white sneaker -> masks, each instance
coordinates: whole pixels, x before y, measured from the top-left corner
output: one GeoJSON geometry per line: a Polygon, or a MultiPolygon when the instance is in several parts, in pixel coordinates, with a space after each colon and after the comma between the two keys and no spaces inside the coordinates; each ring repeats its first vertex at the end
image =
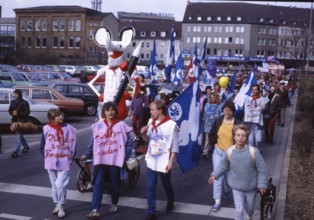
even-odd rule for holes
{"type": "Polygon", "coordinates": [[[57,215],[59,212],[59,208],[60,207],[56,206],[55,207],[52,211],[53,216],[54,215],[57,215]]]}
{"type": "Polygon", "coordinates": [[[58,217],[61,218],[65,217],[65,215],[66,215],[63,207],[61,207],[59,208],[58,217]]]}

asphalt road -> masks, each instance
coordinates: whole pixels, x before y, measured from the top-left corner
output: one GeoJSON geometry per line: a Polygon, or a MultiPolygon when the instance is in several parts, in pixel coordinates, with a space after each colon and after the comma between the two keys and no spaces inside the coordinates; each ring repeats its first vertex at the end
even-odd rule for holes
{"type": "MultiPolygon", "coordinates": [[[[32,149],[26,154],[20,153],[18,159],[11,159],[10,155],[14,147],[16,139],[15,135],[2,129],[3,154],[0,154],[0,219],[32,220],[53,219],[58,219],[50,213],[54,206],[50,193],[50,185],[47,173],[43,167],[43,159],[40,154],[38,148],[41,133],[25,135],[26,139],[32,149]]],[[[214,202],[212,198],[212,187],[207,184],[208,178],[212,170],[212,163],[211,159],[200,159],[199,166],[183,174],[177,165],[173,169],[172,182],[175,189],[176,197],[175,209],[170,213],[163,212],[166,202],[166,197],[160,182],[158,182],[157,197],[157,213],[158,219],[176,219],[189,220],[193,219],[197,220],[208,219],[234,219],[234,208],[232,195],[227,199],[222,199],[222,209],[217,213],[212,212],[211,209],[214,202]]],[[[108,211],[110,202],[109,192],[110,186],[106,186],[101,213],[102,219],[145,219],[146,213],[146,168],[144,160],[140,159],[140,177],[138,183],[133,187],[126,183],[126,188],[120,197],[119,206],[119,212],[114,215],[110,215],[108,211]]],[[[264,144],[262,154],[267,164],[269,173],[273,177],[273,181],[277,186],[280,182],[280,177],[288,132],[291,121],[292,107],[287,108],[287,121],[285,127],[276,127],[275,145],[264,144]]],[[[91,192],[80,193],[77,189],[77,176],[79,169],[77,165],[73,162],[65,207],[67,215],[65,219],[85,219],[85,215],[91,211],[91,192]]],[[[77,134],[78,141],[77,156],[82,155],[90,137],[91,133],[90,125],[93,123],[93,117],[83,116],[85,117],[70,117],[68,123],[77,128],[77,134]]],[[[259,197],[256,202],[254,219],[258,219],[259,211],[259,197]]],[[[131,122],[128,118],[127,123],[131,122]]]]}

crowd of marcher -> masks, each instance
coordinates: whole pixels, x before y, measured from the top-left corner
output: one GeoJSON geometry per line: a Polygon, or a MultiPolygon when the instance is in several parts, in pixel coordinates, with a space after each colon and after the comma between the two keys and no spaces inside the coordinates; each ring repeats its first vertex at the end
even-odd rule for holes
{"type": "MultiPolygon", "coordinates": [[[[208,181],[213,187],[213,196],[214,204],[211,211],[216,212],[220,211],[222,194],[224,198],[228,197],[232,189],[236,214],[235,219],[244,219],[244,212],[248,214],[248,219],[252,219],[256,194],[258,189],[262,195],[267,187],[268,175],[262,154],[263,148],[263,143],[274,145],[276,121],[279,126],[285,127],[285,113],[287,106],[289,106],[297,88],[298,80],[296,74],[291,73],[287,76],[276,77],[275,75],[256,73],[258,84],[251,85],[252,95],[246,96],[242,107],[243,114],[239,116],[234,115],[236,110],[234,100],[247,76],[239,73],[232,94],[227,94],[228,85],[221,89],[218,81],[212,85],[208,84],[200,98],[203,133],[202,158],[207,159],[212,155],[213,170],[208,181]]],[[[147,219],[156,219],[156,196],[157,180],[159,175],[167,197],[167,204],[164,211],[170,211],[174,209],[175,195],[171,182],[171,173],[176,156],[179,152],[178,133],[178,128],[175,122],[168,117],[166,107],[169,100],[158,95],[154,101],[150,95],[150,91],[141,76],[140,89],[133,97],[129,113],[132,118],[132,128],[118,118],[119,111],[117,105],[113,102],[105,102],[100,109],[99,117],[91,127],[92,131],[92,137],[81,160],[93,158],[93,168],[92,183],[93,187],[92,210],[86,217],[90,219],[99,219],[105,176],[109,174],[111,183],[111,205],[108,213],[117,213],[120,191],[120,181],[125,179],[126,168],[125,163],[131,155],[134,141],[142,139],[148,143],[148,148],[145,158],[147,165],[147,219]],[[143,112],[148,109],[150,116],[143,112]],[[134,136],[130,135],[133,129],[134,136]]],[[[52,212],[62,218],[66,215],[64,207],[66,196],[66,189],[70,176],[70,166],[76,150],[76,129],[70,125],[63,122],[63,113],[58,110],[50,110],[47,115],[50,122],[44,126],[40,146],[40,151],[44,159],[44,166],[47,171],[52,188],[52,198],[55,205],[52,212]]],[[[13,93],[17,98],[10,103],[9,112],[12,116],[12,121],[27,121],[30,113],[28,104],[23,98],[21,90],[17,89],[13,93]]],[[[20,147],[24,146],[22,152],[27,153],[30,149],[21,131],[16,131],[17,143],[11,157],[17,158],[20,147]]],[[[1,151],[1,135],[0,137],[0,153],[1,151]]]]}

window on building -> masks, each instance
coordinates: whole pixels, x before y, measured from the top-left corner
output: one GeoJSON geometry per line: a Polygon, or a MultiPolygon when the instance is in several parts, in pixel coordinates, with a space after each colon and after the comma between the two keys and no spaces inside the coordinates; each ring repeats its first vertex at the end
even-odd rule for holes
{"type": "Polygon", "coordinates": [[[197,21],[202,21],[202,16],[198,16],[197,19],[197,21]]]}
{"type": "Polygon", "coordinates": [[[207,48],[206,53],[208,55],[210,55],[210,48],[207,48]]]}
{"type": "Polygon", "coordinates": [[[164,42],[160,42],[160,48],[164,48],[165,47],[165,43],[164,42]]]}
{"type": "Polygon", "coordinates": [[[222,42],[222,37],[218,37],[218,43],[221,44],[222,42]]]}
{"type": "Polygon", "coordinates": [[[33,38],[29,37],[27,39],[27,47],[32,47],[32,39],[33,38]]]}
{"type": "Polygon", "coordinates": [[[42,39],[42,48],[46,48],[47,46],[47,39],[48,38],[44,37],[42,39]]]}
{"type": "Polygon", "coordinates": [[[65,31],[65,23],[64,19],[61,19],[59,22],[59,31],[65,31]]]}
{"type": "Polygon", "coordinates": [[[79,37],[75,37],[75,48],[80,48],[80,46],[81,38],[79,37]]]}
{"type": "Polygon", "coordinates": [[[75,22],[75,31],[77,31],[77,32],[81,31],[81,20],[79,19],[78,18],[75,22]]]}
{"type": "Polygon", "coordinates": [[[211,21],[212,19],[211,15],[210,17],[209,15],[207,18],[207,21],[211,21]]]}
{"type": "Polygon", "coordinates": [[[281,19],[280,22],[282,24],[286,24],[286,19],[281,19]]]}
{"type": "Polygon", "coordinates": [[[218,38],[216,37],[213,38],[213,43],[216,44],[218,43],[218,38]]]}
{"type": "Polygon", "coordinates": [[[218,32],[219,29],[218,26],[214,26],[214,32],[218,32]]]}
{"type": "Polygon", "coordinates": [[[146,42],[146,47],[149,48],[150,46],[150,42],[146,42]]]}
{"type": "Polygon", "coordinates": [[[229,54],[229,50],[224,50],[223,52],[223,56],[228,56],[229,54]]]}
{"type": "Polygon", "coordinates": [[[151,37],[156,37],[156,31],[153,31],[150,33],[151,37]]]}
{"type": "Polygon", "coordinates": [[[217,18],[217,21],[221,21],[222,19],[221,15],[220,17],[219,15],[217,18]]]}
{"type": "Polygon", "coordinates": [[[54,31],[58,31],[58,21],[55,19],[53,19],[52,26],[52,30],[54,31]]]}
{"type": "Polygon", "coordinates": [[[215,47],[213,50],[213,55],[217,55],[217,49],[215,47]]]}
{"type": "Polygon", "coordinates": [[[74,37],[69,37],[68,49],[69,48],[73,48],[74,46],[74,37]]]}
{"type": "Polygon", "coordinates": [[[270,18],[269,21],[269,23],[274,23],[274,19],[272,18],[270,18]]]}
{"type": "Polygon", "coordinates": [[[140,34],[141,37],[145,37],[146,36],[146,32],[145,31],[141,31],[140,34]]]}
{"type": "Polygon", "coordinates": [[[244,33],[244,26],[241,26],[240,28],[240,32],[243,33],[244,33]]]}
{"type": "Polygon", "coordinates": [[[210,44],[211,42],[211,37],[207,37],[207,43],[210,44]]]}
{"type": "Polygon", "coordinates": [[[59,40],[59,46],[60,48],[64,48],[65,46],[65,44],[64,37],[60,37],[59,40]]]}
{"type": "Polygon", "coordinates": [[[166,32],[164,31],[163,30],[160,34],[161,37],[166,37],[166,32]]]}
{"type": "Polygon", "coordinates": [[[186,39],[186,43],[190,43],[191,40],[190,37],[187,37],[186,39]]]}
{"type": "Polygon", "coordinates": [[[150,59],[150,54],[146,54],[146,58],[147,60],[150,59]]]}
{"type": "Polygon", "coordinates": [[[210,26],[209,25],[207,29],[209,33],[210,32],[212,31],[212,27],[210,26]]]}
{"type": "Polygon", "coordinates": [[[32,20],[27,20],[27,31],[32,31],[32,20]]]}
{"type": "Polygon", "coordinates": [[[187,32],[191,32],[191,26],[187,26],[187,32]]]}
{"type": "Polygon", "coordinates": [[[238,21],[242,21],[242,17],[239,17],[238,15],[237,20],[238,21]]]}
{"type": "Polygon", "coordinates": [[[74,22],[71,18],[69,21],[68,19],[68,31],[74,31],[74,22]]]}
{"type": "Polygon", "coordinates": [[[228,43],[230,44],[234,43],[231,41],[233,40],[232,37],[229,37],[228,39],[228,43]]]}
{"type": "Polygon", "coordinates": [[[20,31],[26,31],[26,21],[24,20],[20,20],[20,31]]]}
{"type": "Polygon", "coordinates": [[[193,32],[197,32],[197,26],[193,26],[193,32]]]}
{"type": "Polygon", "coordinates": [[[196,43],[197,40],[196,37],[193,37],[192,39],[192,43],[196,43]]]}
{"type": "Polygon", "coordinates": [[[26,45],[26,41],[25,37],[21,37],[21,47],[25,47],[26,45]]]}
{"type": "Polygon", "coordinates": [[[35,17],[35,31],[41,31],[41,23],[39,18],[37,17],[35,17]]]}
{"type": "Polygon", "coordinates": [[[231,16],[227,16],[227,21],[231,21],[232,19],[232,17],[231,16]]]}
{"type": "Polygon", "coordinates": [[[225,37],[224,40],[224,44],[228,44],[228,37],[225,37]]]}
{"type": "Polygon", "coordinates": [[[194,17],[190,16],[189,15],[188,20],[192,20],[193,18],[194,17]]]}
{"type": "Polygon", "coordinates": [[[46,19],[42,19],[42,23],[41,21],[42,25],[42,31],[47,31],[47,20],[46,19]]]}
{"type": "Polygon", "coordinates": [[[37,36],[36,39],[35,46],[36,48],[40,48],[41,44],[41,40],[39,36],[37,36]]]}
{"type": "Polygon", "coordinates": [[[57,37],[53,37],[52,47],[55,48],[59,47],[58,46],[58,38],[57,37]]]}
{"type": "Polygon", "coordinates": [[[90,29],[89,32],[89,39],[93,39],[94,30],[92,29],[90,29]]]}
{"type": "Polygon", "coordinates": [[[163,60],[164,58],[164,54],[160,54],[160,59],[163,60]]]}
{"type": "Polygon", "coordinates": [[[260,23],[264,22],[264,18],[262,17],[260,17],[259,20],[259,22],[262,22],[260,23]]]}

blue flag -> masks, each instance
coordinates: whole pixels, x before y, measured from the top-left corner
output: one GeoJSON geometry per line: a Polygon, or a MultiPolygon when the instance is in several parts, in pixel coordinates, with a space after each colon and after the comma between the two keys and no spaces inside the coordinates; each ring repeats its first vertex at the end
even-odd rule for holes
{"type": "Polygon", "coordinates": [[[198,79],[199,77],[199,65],[198,54],[197,49],[197,45],[195,42],[195,45],[193,55],[193,72],[195,79],[198,79]]]}
{"type": "Polygon", "coordinates": [[[171,74],[174,61],[175,56],[174,51],[174,31],[172,28],[170,35],[170,39],[168,51],[166,65],[165,70],[166,82],[170,83],[171,81],[171,74]]]}
{"type": "Polygon", "coordinates": [[[236,111],[234,114],[235,117],[242,118],[242,117],[244,113],[244,107],[243,109],[244,101],[246,96],[251,96],[251,86],[258,83],[257,82],[256,77],[255,78],[254,72],[251,72],[246,79],[244,83],[241,87],[238,94],[237,95],[234,100],[235,108],[236,106],[236,111]]]}
{"type": "Polygon", "coordinates": [[[207,39],[206,37],[203,45],[203,49],[201,54],[200,63],[199,72],[199,76],[201,76],[204,68],[205,68],[205,60],[206,56],[207,44],[207,39]]]}
{"type": "MultiPolygon", "coordinates": [[[[151,78],[151,83],[153,84],[157,83],[157,68],[156,51],[156,43],[154,38],[153,47],[153,48],[151,56],[149,72],[149,78],[151,78]]],[[[154,85],[152,85],[150,94],[151,100],[154,100],[157,95],[158,91],[158,86],[154,85]]]]}
{"type": "Polygon", "coordinates": [[[181,86],[182,74],[183,65],[182,56],[182,52],[180,48],[180,52],[179,54],[176,62],[176,66],[174,76],[172,82],[173,84],[177,86],[181,86]]]}
{"type": "Polygon", "coordinates": [[[179,134],[179,153],[177,157],[178,164],[183,172],[185,172],[194,167],[197,166],[202,153],[201,143],[202,143],[201,127],[200,106],[200,96],[199,81],[195,80],[192,84],[187,87],[183,92],[168,105],[168,113],[170,118],[175,121],[177,125],[180,129],[179,134]]]}

